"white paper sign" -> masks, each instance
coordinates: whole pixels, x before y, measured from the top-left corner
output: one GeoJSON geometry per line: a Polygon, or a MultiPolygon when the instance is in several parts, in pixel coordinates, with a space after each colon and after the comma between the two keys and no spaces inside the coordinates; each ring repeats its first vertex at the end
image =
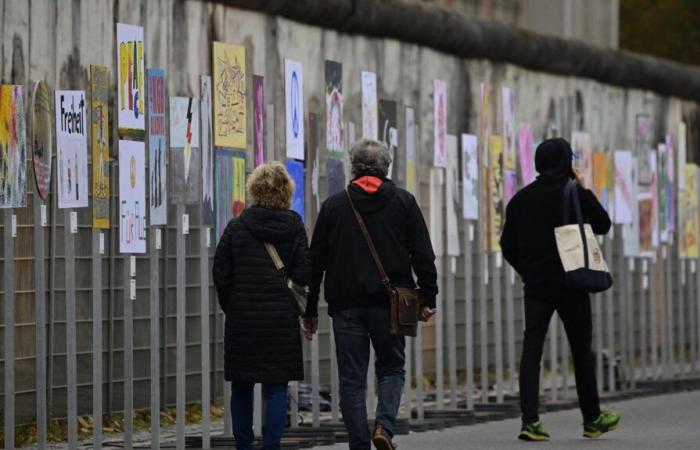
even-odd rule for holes
{"type": "Polygon", "coordinates": [[[473,224],[469,224],[468,229],[468,233],[470,242],[473,242],[474,240],[474,228],[473,224]]]}
{"type": "Polygon", "coordinates": [[[131,255],[129,259],[130,260],[129,265],[130,263],[130,275],[131,277],[135,277],[136,275],[136,257],[133,255],[131,255]]]}
{"type": "Polygon", "coordinates": [[[47,213],[47,207],[44,203],[40,207],[40,219],[41,225],[42,227],[46,227],[48,226],[47,213]]]}
{"type": "Polygon", "coordinates": [[[499,252],[495,255],[496,257],[496,261],[495,261],[497,269],[502,267],[502,254],[503,253],[499,252]]]}
{"type": "Polygon", "coordinates": [[[182,229],[183,235],[188,235],[189,233],[189,215],[187,214],[183,214],[182,219],[182,229]]]}
{"type": "Polygon", "coordinates": [[[162,239],[161,228],[160,230],[159,228],[155,230],[155,240],[156,250],[161,250],[162,248],[162,239]]]}
{"type": "Polygon", "coordinates": [[[105,233],[101,232],[99,234],[99,253],[100,255],[104,255],[105,251],[105,239],[104,234],[105,233]]]}
{"type": "Polygon", "coordinates": [[[210,228],[206,227],[203,230],[204,234],[205,232],[206,240],[206,247],[209,248],[211,247],[211,235],[210,228]]]}
{"type": "Polygon", "coordinates": [[[130,300],[135,300],[136,298],[136,281],[135,279],[131,279],[130,282],[130,300]]]}
{"type": "Polygon", "coordinates": [[[87,108],[84,91],[59,91],[55,92],[56,135],[57,157],[58,209],[88,207],[88,186],[87,131],[87,108]]]}
{"type": "Polygon", "coordinates": [[[479,218],[478,185],[478,157],[477,136],[468,134],[462,134],[462,187],[463,219],[477,220],[479,218]]]}
{"type": "Polygon", "coordinates": [[[434,109],[434,167],[447,167],[448,161],[446,137],[447,137],[447,119],[446,115],[447,111],[446,86],[445,82],[441,80],[434,80],[434,95],[433,95],[434,109]]]}
{"type": "Polygon", "coordinates": [[[445,190],[446,194],[447,234],[447,254],[450,256],[460,256],[460,245],[458,221],[458,214],[455,207],[455,193],[458,182],[458,169],[459,165],[457,151],[457,137],[453,135],[447,135],[447,146],[448,160],[449,164],[446,170],[446,177],[445,190]]]}
{"type": "Polygon", "coordinates": [[[149,207],[146,203],[145,189],[145,148],[143,142],[119,140],[119,224],[120,253],[146,253],[145,217],[149,207]]]}
{"type": "Polygon", "coordinates": [[[303,71],[301,63],[290,59],[285,59],[285,92],[286,114],[286,132],[287,158],[291,159],[304,160],[304,104],[303,81],[303,71]]]}
{"type": "Polygon", "coordinates": [[[17,216],[13,214],[11,216],[11,234],[12,238],[16,238],[17,234],[17,216]]]}
{"type": "Polygon", "coordinates": [[[377,78],[375,73],[366,71],[362,71],[361,75],[362,107],[362,138],[378,139],[378,110],[377,87],[377,78]]]}
{"type": "Polygon", "coordinates": [[[77,212],[71,210],[70,215],[70,230],[71,234],[77,234],[78,229],[77,218],[77,212]]]}

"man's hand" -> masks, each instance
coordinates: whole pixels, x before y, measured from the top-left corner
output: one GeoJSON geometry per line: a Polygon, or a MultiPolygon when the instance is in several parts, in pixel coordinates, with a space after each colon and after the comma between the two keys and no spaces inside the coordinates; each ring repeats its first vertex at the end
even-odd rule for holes
{"type": "Polygon", "coordinates": [[[436,313],[436,309],[435,308],[431,308],[427,306],[422,306],[420,312],[419,316],[420,320],[424,322],[428,322],[435,314],[436,313]]]}
{"type": "Polygon", "coordinates": [[[583,188],[585,189],[586,188],[585,184],[585,180],[583,176],[580,172],[576,167],[572,167],[573,172],[575,181],[583,188]]]}
{"type": "Polygon", "coordinates": [[[302,333],[304,337],[308,340],[312,340],[312,339],[318,328],[318,317],[310,317],[308,318],[303,318],[302,323],[302,333]]]}

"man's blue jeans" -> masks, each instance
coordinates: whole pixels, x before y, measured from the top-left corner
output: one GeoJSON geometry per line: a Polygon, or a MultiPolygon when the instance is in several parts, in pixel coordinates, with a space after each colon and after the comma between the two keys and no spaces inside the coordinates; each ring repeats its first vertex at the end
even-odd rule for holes
{"type": "Polygon", "coordinates": [[[376,354],[375,369],[378,380],[378,402],[376,410],[376,422],[381,425],[388,436],[392,438],[405,379],[404,354],[405,341],[403,337],[390,336],[389,331],[389,309],[378,308],[352,308],[335,312],[333,316],[333,327],[335,339],[340,383],[340,405],[345,425],[349,435],[350,450],[371,450],[371,438],[367,418],[366,401],[367,373],[370,353],[369,346],[371,342],[376,354]]]}
{"type": "MultiPolygon", "coordinates": [[[[237,450],[252,450],[254,438],[253,427],[253,421],[254,383],[240,384],[232,383],[231,405],[232,425],[237,450]]],[[[287,410],[287,383],[282,384],[263,384],[263,391],[266,404],[263,450],[280,450],[280,441],[284,433],[287,410]]]]}

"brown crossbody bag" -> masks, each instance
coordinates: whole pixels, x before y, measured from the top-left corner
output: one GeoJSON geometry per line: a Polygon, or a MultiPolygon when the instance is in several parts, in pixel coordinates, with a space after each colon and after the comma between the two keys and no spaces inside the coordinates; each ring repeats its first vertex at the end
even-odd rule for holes
{"type": "Polygon", "coordinates": [[[408,336],[415,337],[417,333],[420,302],[419,290],[414,288],[406,288],[393,286],[385,271],[375,247],[372,239],[360,214],[357,210],[351,198],[350,193],[346,191],[347,196],[359,226],[363,234],[375,264],[381,277],[381,281],[389,296],[390,302],[390,316],[389,331],[392,336],[408,336]]]}

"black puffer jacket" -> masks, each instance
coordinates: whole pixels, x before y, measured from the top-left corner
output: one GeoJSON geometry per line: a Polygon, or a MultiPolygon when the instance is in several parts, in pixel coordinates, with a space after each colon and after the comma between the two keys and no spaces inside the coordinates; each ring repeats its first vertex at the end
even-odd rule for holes
{"type": "Polygon", "coordinates": [[[270,242],[274,244],[292,279],[300,285],[308,286],[310,276],[310,262],[306,232],[300,216],[294,212],[253,207],[244,210],[240,217],[229,222],[216,249],[213,272],[219,303],[225,314],[225,380],[243,382],[282,383],[292,380],[303,380],[303,366],[300,330],[294,300],[284,284],[282,276],[276,270],[262,242],[270,242]]]}

